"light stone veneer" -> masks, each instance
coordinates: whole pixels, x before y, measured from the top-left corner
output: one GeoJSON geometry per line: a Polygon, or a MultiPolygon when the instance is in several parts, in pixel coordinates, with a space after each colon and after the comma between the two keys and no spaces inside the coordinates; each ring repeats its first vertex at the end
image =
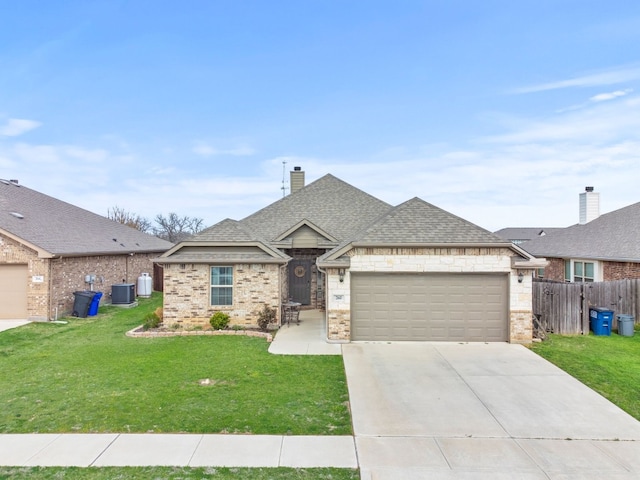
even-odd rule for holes
{"type": "Polygon", "coordinates": [[[505,248],[437,248],[409,249],[409,253],[403,253],[408,249],[370,249],[358,248],[348,253],[351,262],[341,283],[336,268],[327,269],[327,311],[328,337],[330,341],[342,342],[350,340],[350,312],[351,308],[350,287],[350,272],[438,273],[509,273],[509,340],[513,343],[530,343],[532,339],[532,281],[530,272],[523,270],[523,283],[518,283],[518,271],[511,268],[512,251],[505,248]]]}

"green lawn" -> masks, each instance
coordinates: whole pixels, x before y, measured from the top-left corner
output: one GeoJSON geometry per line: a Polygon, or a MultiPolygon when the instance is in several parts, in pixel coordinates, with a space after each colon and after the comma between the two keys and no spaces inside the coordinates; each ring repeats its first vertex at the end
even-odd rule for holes
{"type": "Polygon", "coordinates": [[[553,363],[608,399],[640,421],[640,331],[637,325],[634,337],[624,337],[613,333],[609,336],[570,336],[550,335],[546,341],[532,345],[532,350],[553,363]]]}
{"type": "Polygon", "coordinates": [[[101,307],[99,315],[85,319],[68,318],[69,324],[37,323],[0,333],[0,433],[77,432],[162,432],[288,434],[351,434],[345,373],[341,356],[278,356],[267,353],[268,344],[264,339],[239,336],[148,338],[130,338],[125,336],[126,331],[142,323],[143,315],[161,305],[161,295],[155,294],[151,299],[141,299],[137,308],[101,307]],[[203,386],[198,382],[209,378],[212,384],[203,386]]]}
{"type": "Polygon", "coordinates": [[[141,467],[69,468],[48,467],[44,468],[0,467],[0,479],[9,478],[16,480],[24,479],[33,480],[61,479],[70,480],[145,480],[149,479],[160,480],[196,480],[203,479],[226,480],[356,480],[360,477],[356,469],[315,468],[305,469],[281,468],[220,468],[216,467],[200,468],[165,467],[141,467]]]}

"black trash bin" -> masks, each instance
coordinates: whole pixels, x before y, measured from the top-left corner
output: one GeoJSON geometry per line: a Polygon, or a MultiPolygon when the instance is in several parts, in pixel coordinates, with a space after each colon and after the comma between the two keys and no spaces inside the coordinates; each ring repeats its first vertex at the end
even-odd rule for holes
{"type": "Polygon", "coordinates": [[[76,317],[80,317],[84,318],[87,317],[88,311],[94,296],[96,292],[88,291],[77,291],[73,293],[75,297],[72,315],[76,317]]]}

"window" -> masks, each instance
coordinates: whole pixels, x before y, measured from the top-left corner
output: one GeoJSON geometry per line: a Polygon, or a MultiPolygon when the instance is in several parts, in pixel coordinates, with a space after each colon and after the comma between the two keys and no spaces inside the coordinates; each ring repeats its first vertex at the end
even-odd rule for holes
{"type": "Polygon", "coordinates": [[[233,305],[233,268],[229,266],[221,267],[215,266],[211,268],[211,305],[233,305]]]}
{"type": "Polygon", "coordinates": [[[574,282],[594,282],[594,263],[588,262],[574,261],[574,282]]]}
{"type": "Polygon", "coordinates": [[[594,282],[596,279],[596,270],[595,263],[575,260],[565,260],[565,280],[569,282],[594,282]]]}

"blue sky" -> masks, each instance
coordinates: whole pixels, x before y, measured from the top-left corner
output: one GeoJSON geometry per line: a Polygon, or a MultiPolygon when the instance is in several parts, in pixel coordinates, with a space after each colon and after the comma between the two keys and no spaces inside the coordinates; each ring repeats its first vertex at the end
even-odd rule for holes
{"type": "Polygon", "coordinates": [[[578,194],[591,185],[600,193],[602,214],[640,200],[640,2],[575,0],[391,1],[302,0],[288,1],[179,1],[0,0],[0,178],[17,179],[26,186],[104,215],[114,205],[149,218],[170,212],[203,218],[208,226],[228,217],[240,219],[282,197],[283,165],[287,189],[289,169],[301,165],[309,183],[328,172],[394,205],[417,196],[492,231],[509,226],[567,226],[578,222],[578,194]]]}

